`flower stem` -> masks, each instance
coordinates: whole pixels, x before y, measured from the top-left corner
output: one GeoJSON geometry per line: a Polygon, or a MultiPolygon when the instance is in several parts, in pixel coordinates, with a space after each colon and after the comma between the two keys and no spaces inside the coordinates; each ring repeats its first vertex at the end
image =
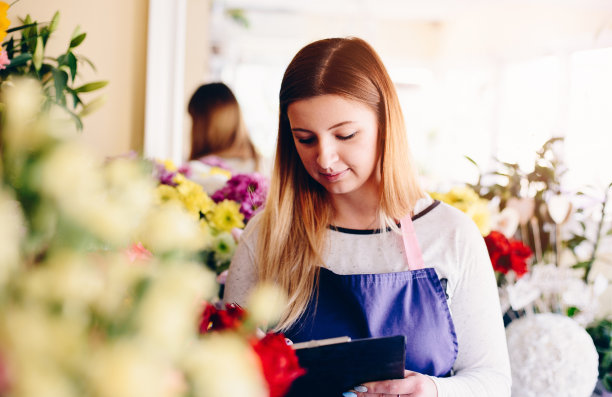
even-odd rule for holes
{"type": "Polygon", "coordinates": [[[603,227],[605,220],[606,205],[607,205],[610,189],[612,187],[612,183],[610,183],[607,188],[605,192],[601,212],[601,218],[598,224],[598,226],[595,243],[594,243],[592,255],[589,261],[585,271],[584,277],[584,281],[587,282],[590,271],[595,260],[597,252],[601,238],[603,227]]]}

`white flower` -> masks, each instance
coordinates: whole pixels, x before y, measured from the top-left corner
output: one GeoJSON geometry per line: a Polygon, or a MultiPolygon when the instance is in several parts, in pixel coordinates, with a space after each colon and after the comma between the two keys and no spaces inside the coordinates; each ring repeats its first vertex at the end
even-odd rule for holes
{"type": "Polygon", "coordinates": [[[159,269],[151,288],[144,297],[138,317],[138,322],[143,340],[154,350],[158,350],[172,358],[177,357],[195,337],[196,323],[204,300],[214,295],[214,274],[197,263],[178,263],[176,264],[167,264],[159,269]]]}
{"type": "Polygon", "coordinates": [[[212,333],[197,341],[190,347],[184,363],[186,371],[193,383],[195,396],[200,397],[221,397],[236,396],[265,397],[269,395],[266,384],[261,372],[261,365],[258,358],[248,344],[238,336],[230,333],[212,333]]]}
{"type": "Polygon", "coordinates": [[[521,318],[510,323],[506,329],[508,347],[512,372],[512,397],[590,397],[598,377],[598,355],[592,340],[586,331],[573,320],[565,316],[548,313],[542,313],[521,318]]]}
{"type": "Polygon", "coordinates": [[[20,259],[20,243],[25,234],[25,225],[21,208],[18,202],[12,199],[12,197],[5,193],[0,191],[0,286],[0,290],[12,273],[17,269],[20,259]]]}
{"type": "Polygon", "coordinates": [[[248,300],[247,309],[251,317],[255,323],[263,327],[264,329],[275,324],[280,318],[287,305],[287,296],[277,286],[270,284],[259,284],[252,292],[248,300]]]}
{"type": "Polygon", "coordinates": [[[531,282],[530,274],[526,274],[515,283],[507,286],[507,291],[509,303],[513,310],[517,311],[525,308],[534,302],[542,293],[540,289],[531,282]]]}
{"type": "Polygon", "coordinates": [[[94,353],[88,366],[90,380],[94,395],[101,397],[131,397],[136,396],[159,397],[165,397],[169,395],[166,383],[167,363],[161,360],[154,354],[155,352],[141,347],[138,343],[124,341],[104,348],[94,353]]]}
{"type": "Polygon", "coordinates": [[[511,238],[516,231],[519,225],[520,213],[514,208],[510,207],[506,207],[501,212],[493,213],[491,223],[491,229],[498,231],[505,235],[507,238],[511,238]]]}
{"type": "Polygon", "coordinates": [[[192,252],[204,248],[207,243],[206,235],[200,226],[198,221],[182,207],[180,203],[168,202],[159,205],[147,216],[141,226],[140,237],[140,241],[154,253],[167,252],[175,250],[192,252]]]}

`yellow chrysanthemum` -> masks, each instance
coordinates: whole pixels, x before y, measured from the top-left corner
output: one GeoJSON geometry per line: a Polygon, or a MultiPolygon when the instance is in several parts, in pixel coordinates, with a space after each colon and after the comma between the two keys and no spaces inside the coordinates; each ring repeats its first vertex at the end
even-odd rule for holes
{"type": "Polygon", "coordinates": [[[243,228],[244,226],[243,219],[244,221],[244,215],[238,211],[240,206],[236,201],[224,200],[216,205],[209,213],[209,218],[214,227],[221,231],[231,232],[232,228],[243,228]]]}
{"type": "Polygon", "coordinates": [[[472,189],[466,186],[462,187],[455,187],[445,193],[438,193],[434,192],[430,193],[431,197],[444,202],[460,210],[470,216],[477,226],[482,235],[485,236],[490,233],[490,215],[488,207],[488,201],[479,197],[477,193],[472,189]]]}
{"type": "Polygon", "coordinates": [[[175,200],[179,200],[179,196],[177,191],[174,187],[167,185],[163,184],[156,187],[156,195],[158,203],[162,203],[175,200]]]}
{"type": "Polygon", "coordinates": [[[177,168],[173,161],[168,159],[164,159],[166,160],[161,160],[159,161],[163,164],[167,171],[173,172],[177,171],[177,168]]]}
{"type": "Polygon", "coordinates": [[[11,22],[10,21],[7,16],[7,12],[10,5],[3,1],[0,1],[0,42],[2,42],[6,36],[6,31],[9,27],[11,22]]]}
{"type": "Polygon", "coordinates": [[[202,186],[190,180],[183,178],[176,188],[182,202],[190,213],[199,215],[200,212],[205,213],[211,209],[214,203],[210,197],[203,190],[202,186]]]}

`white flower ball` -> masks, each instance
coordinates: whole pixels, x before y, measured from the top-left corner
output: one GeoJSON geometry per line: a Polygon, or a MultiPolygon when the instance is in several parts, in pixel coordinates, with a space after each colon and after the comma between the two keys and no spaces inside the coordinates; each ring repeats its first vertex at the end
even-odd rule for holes
{"type": "Polygon", "coordinates": [[[548,313],[542,313],[521,318],[510,323],[506,329],[508,347],[512,372],[512,397],[590,397],[598,379],[598,356],[593,342],[588,333],[573,320],[563,315],[548,313]]]}

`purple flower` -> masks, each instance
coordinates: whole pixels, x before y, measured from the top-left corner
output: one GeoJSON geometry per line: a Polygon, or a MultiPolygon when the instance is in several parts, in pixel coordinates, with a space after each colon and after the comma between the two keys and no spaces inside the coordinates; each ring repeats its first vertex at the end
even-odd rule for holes
{"type": "Polygon", "coordinates": [[[268,180],[260,174],[256,173],[250,173],[248,174],[236,174],[226,183],[224,187],[216,191],[211,197],[217,203],[227,199],[240,203],[240,211],[245,217],[246,222],[256,213],[261,209],[265,202],[268,191],[268,180]]]}
{"type": "Polygon", "coordinates": [[[161,184],[172,186],[178,185],[173,181],[176,172],[169,171],[165,168],[164,164],[156,161],[155,164],[155,172],[156,176],[161,184]]]}
{"type": "Polygon", "coordinates": [[[186,177],[189,178],[191,175],[191,169],[189,165],[190,164],[184,164],[178,168],[178,172],[182,174],[186,177]]]}

